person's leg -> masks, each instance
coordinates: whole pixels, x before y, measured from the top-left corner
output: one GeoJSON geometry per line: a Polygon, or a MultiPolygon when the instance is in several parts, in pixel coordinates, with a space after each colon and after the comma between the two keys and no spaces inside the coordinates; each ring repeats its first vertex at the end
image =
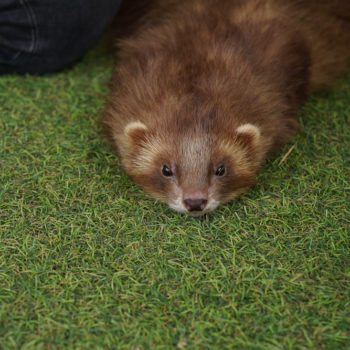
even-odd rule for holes
{"type": "Polygon", "coordinates": [[[70,65],[77,60],[90,48],[96,43],[115,16],[122,0],[0,0],[0,74],[13,73],[22,73],[41,74],[58,71],[70,65]]]}

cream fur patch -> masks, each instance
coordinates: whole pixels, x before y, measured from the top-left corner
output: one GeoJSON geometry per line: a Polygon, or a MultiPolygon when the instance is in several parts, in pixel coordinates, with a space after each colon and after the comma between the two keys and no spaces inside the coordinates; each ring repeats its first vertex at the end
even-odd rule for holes
{"type": "Polygon", "coordinates": [[[187,213],[187,211],[182,202],[181,198],[176,198],[178,199],[174,200],[173,201],[168,203],[169,207],[176,211],[180,213],[187,213]]]}

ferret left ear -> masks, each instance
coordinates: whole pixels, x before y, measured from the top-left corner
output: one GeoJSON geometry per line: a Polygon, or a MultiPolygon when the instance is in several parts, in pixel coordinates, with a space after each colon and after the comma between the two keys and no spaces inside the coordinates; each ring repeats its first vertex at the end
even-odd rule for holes
{"type": "Polygon", "coordinates": [[[253,143],[254,145],[258,144],[261,136],[261,133],[259,128],[252,124],[248,123],[240,126],[236,129],[239,139],[246,143],[253,143]]]}
{"type": "Polygon", "coordinates": [[[128,124],[127,124],[124,130],[124,133],[130,143],[134,145],[139,145],[145,140],[147,132],[148,129],[147,129],[146,125],[139,121],[135,121],[128,124]]]}

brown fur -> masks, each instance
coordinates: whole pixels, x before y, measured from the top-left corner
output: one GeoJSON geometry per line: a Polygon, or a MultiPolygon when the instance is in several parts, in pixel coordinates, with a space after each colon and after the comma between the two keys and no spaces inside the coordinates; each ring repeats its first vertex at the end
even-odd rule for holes
{"type": "Polygon", "coordinates": [[[230,200],[246,190],[254,183],[256,173],[268,154],[290,139],[297,131],[296,113],[310,91],[333,83],[336,77],[350,66],[350,6],[347,0],[264,0],[157,0],[145,2],[149,9],[133,29],[132,33],[119,42],[119,58],[111,82],[111,91],[102,121],[109,139],[120,155],[125,169],[133,179],[155,197],[179,208],[179,203],[187,197],[206,198],[218,204],[230,200]],[[171,180],[161,175],[163,164],[171,166],[175,175],[171,180]],[[218,178],[214,172],[222,163],[226,166],[226,175],[218,178]]]}

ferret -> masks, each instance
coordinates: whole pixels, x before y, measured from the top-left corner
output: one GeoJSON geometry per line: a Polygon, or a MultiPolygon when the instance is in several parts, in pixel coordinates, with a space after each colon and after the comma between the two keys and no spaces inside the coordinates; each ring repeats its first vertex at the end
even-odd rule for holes
{"type": "Polygon", "coordinates": [[[118,58],[110,85],[110,94],[101,120],[111,145],[117,152],[128,175],[149,194],[179,212],[197,216],[205,214],[245,192],[254,184],[257,173],[269,155],[294,136],[298,128],[296,116],[307,95],[316,89],[331,85],[339,74],[350,68],[350,2],[346,0],[159,0],[152,3],[132,31],[118,42],[118,58]]]}

